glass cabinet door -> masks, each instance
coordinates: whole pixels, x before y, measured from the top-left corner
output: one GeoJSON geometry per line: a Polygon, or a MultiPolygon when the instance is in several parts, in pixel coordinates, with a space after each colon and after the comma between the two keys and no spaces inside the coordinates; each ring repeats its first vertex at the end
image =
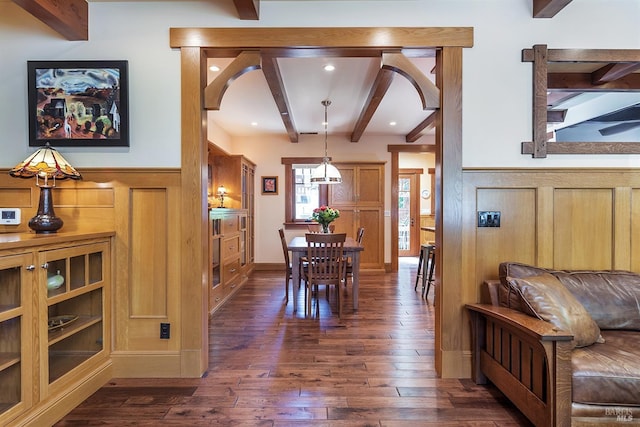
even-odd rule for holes
{"type": "Polygon", "coordinates": [[[43,375],[47,376],[50,385],[104,349],[104,326],[103,321],[104,299],[104,287],[107,274],[106,270],[107,244],[98,243],[70,248],[40,252],[39,257],[41,272],[41,286],[46,287],[46,291],[42,290],[41,295],[45,296],[41,301],[47,315],[47,323],[42,322],[42,336],[49,337],[40,344],[44,355],[48,355],[46,364],[42,367],[43,375]]]}
{"type": "Polygon", "coordinates": [[[32,398],[31,394],[32,388],[32,355],[34,351],[30,339],[33,335],[31,329],[31,310],[33,273],[32,254],[19,254],[0,258],[0,424],[4,425],[4,420],[8,420],[31,406],[32,398]]]}

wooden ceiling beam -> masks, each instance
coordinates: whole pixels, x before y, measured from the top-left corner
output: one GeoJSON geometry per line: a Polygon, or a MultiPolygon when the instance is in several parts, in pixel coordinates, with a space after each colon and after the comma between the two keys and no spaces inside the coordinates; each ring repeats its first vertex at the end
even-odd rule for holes
{"type": "Polygon", "coordinates": [[[261,68],[261,54],[257,51],[244,51],[237,56],[230,65],[226,67],[204,90],[204,108],[208,110],[219,110],[224,93],[235,79],[248,72],[261,68]]]}
{"type": "Polygon", "coordinates": [[[259,20],[260,0],[234,0],[234,4],[241,20],[259,20]]]}
{"type": "Polygon", "coordinates": [[[293,144],[299,142],[299,134],[294,123],[290,110],[288,99],[280,71],[275,57],[266,56],[262,55],[262,70],[267,82],[290,140],[293,144]]]}
{"type": "Polygon", "coordinates": [[[640,73],[630,73],[625,76],[612,81],[608,81],[597,84],[593,84],[592,79],[592,73],[548,73],[547,90],[578,91],[584,92],[593,91],[640,91],[640,73]]]}
{"type": "Polygon", "coordinates": [[[430,129],[434,127],[436,123],[437,113],[438,112],[434,111],[408,134],[405,137],[405,141],[409,143],[413,143],[421,137],[421,132],[430,129]]]}
{"type": "Polygon", "coordinates": [[[552,18],[571,2],[573,0],[533,0],[533,18],[552,18]]]}
{"type": "Polygon", "coordinates": [[[640,69],[640,62],[633,62],[631,63],[614,63],[608,64],[592,73],[592,82],[594,85],[598,85],[617,80],[626,76],[640,69]]]}
{"type": "Polygon", "coordinates": [[[394,72],[388,69],[380,68],[360,115],[354,127],[354,129],[351,135],[351,142],[358,142],[364,132],[372,117],[390,86],[394,76],[394,72]]]}
{"type": "Polygon", "coordinates": [[[547,123],[563,123],[566,117],[567,112],[566,108],[562,110],[547,110],[547,123]]]}
{"type": "Polygon", "coordinates": [[[18,5],[70,41],[88,41],[88,4],[86,0],[67,0],[63,1],[51,0],[13,0],[14,3],[18,5]]]}
{"type": "Polygon", "coordinates": [[[405,77],[415,88],[422,102],[423,109],[438,109],[440,105],[440,91],[424,74],[423,72],[404,55],[398,52],[384,52],[382,55],[381,67],[373,84],[366,102],[353,130],[351,137],[351,142],[358,142],[390,86],[393,79],[393,74],[398,73],[405,77]]]}

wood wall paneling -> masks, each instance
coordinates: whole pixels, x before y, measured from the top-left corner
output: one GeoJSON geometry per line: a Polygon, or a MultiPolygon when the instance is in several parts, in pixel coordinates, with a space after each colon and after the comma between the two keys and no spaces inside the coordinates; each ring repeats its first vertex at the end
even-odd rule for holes
{"type": "Polygon", "coordinates": [[[633,188],[630,193],[631,198],[630,203],[630,209],[631,221],[629,238],[630,240],[629,245],[631,252],[629,257],[630,263],[629,269],[632,271],[640,271],[640,220],[633,220],[635,218],[640,219],[640,188],[633,188]]]}
{"type": "Polygon", "coordinates": [[[508,260],[532,264],[536,264],[536,190],[531,188],[506,189],[490,188],[482,188],[477,190],[477,211],[501,211],[501,222],[500,227],[492,227],[476,228],[476,264],[479,269],[475,272],[482,277],[492,277],[496,271],[495,266],[503,261],[508,260]]]}
{"type": "Polygon", "coordinates": [[[130,275],[131,281],[129,302],[130,306],[130,316],[134,318],[167,318],[167,313],[167,253],[166,249],[168,245],[167,226],[167,198],[166,189],[142,189],[132,188],[131,193],[131,229],[145,232],[132,233],[130,237],[130,246],[131,256],[130,275]]]}
{"type": "Polygon", "coordinates": [[[554,200],[554,268],[569,269],[611,269],[613,264],[612,250],[613,244],[613,189],[574,188],[570,189],[555,189],[554,200]]]}
{"type": "MultiPolygon", "coordinates": [[[[181,173],[175,169],[82,169],[83,181],[58,181],[53,192],[55,213],[65,221],[60,233],[79,231],[116,230],[112,259],[115,267],[112,273],[113,311],[113,371],[115,376],[180,376],[182,363],[180,318],[181,308],[180,229],[174,225],[180,224],[182,215],[180,183],[181,173]],[[171,322],[171,340],[159,340],[159,322],[171,322]]],[[[0,226],[0,232],[30,232],[27,223],[37,210],[39,191],[33,180],[18,180],[0,170],[0,207],[21,207],[22,223],[18,226],[0,226]]]]}

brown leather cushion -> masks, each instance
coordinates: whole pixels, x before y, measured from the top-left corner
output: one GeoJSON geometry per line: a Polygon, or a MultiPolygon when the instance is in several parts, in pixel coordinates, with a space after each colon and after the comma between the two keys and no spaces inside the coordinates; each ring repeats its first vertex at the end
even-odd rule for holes
{"type": "Polygon", "coordinates": [[[530,315],[535,316],[513,291],[506,281],[506,277],[523,277],[534,276],[546,273],[551,273],[559,279],[584,307],[601,329],[617,329],[640,330],[640,274],[627,271],[615,270],[552,270],[515,262],[504,262],[499,265],[500,286],[498,293],[499,305],[518,310],[530,315]]]}
{"type": "Polygon", "coordinates": [[[556,271],[552,272],[583,305],[601,329],[613,329],[640,330],[640,275],[631,272],[619,271],[556,271]]]}
{"type": "Polygon", "coordinates": [[[549,322],[561,330],[571,333],[574,337],[572,342],[575,348],[591,345],[600,339],[600,329],[583,306],[554,275],[546,272],[540,275],[523,278],[515,278],[507,277],[507,281],[511,287],[522,299],[522,303],[538,318],[549,322]]]}
{"type": "Polygon", "coordinates": [[[523,312],[531,316],[536,317],[535,313],[531,312],[526,305],[522,304],[520,297],[512,288],[507,281],[507,277],[520,278],[540,275],[549,271],[546,269],[532,266],[525,264],[513,262],[504,262],[499,265],[499,276],[501,284],[498,293],[498,297],[499,305],[523,312]]]}
{"type": "Polygon", "coordinates": [[[640,342],[640,332],[624,331],[603,331],[602,334],[606,341],[606,344],[595,344],[589,347],[575,349],[572,353],[572,367],[573,371],[572,392],[572,402],[587,404],[602,404],[631,405],[640,406],[640,342]]]}

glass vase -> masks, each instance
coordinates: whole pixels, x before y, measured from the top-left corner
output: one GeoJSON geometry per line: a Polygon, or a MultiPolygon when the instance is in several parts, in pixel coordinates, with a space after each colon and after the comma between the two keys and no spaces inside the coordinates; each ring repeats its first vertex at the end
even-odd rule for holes
{"type": "Polygon", "coordinates": [[[322,233],[330,233],[329,223],[321,223],[322,229],[322,233]]]}

